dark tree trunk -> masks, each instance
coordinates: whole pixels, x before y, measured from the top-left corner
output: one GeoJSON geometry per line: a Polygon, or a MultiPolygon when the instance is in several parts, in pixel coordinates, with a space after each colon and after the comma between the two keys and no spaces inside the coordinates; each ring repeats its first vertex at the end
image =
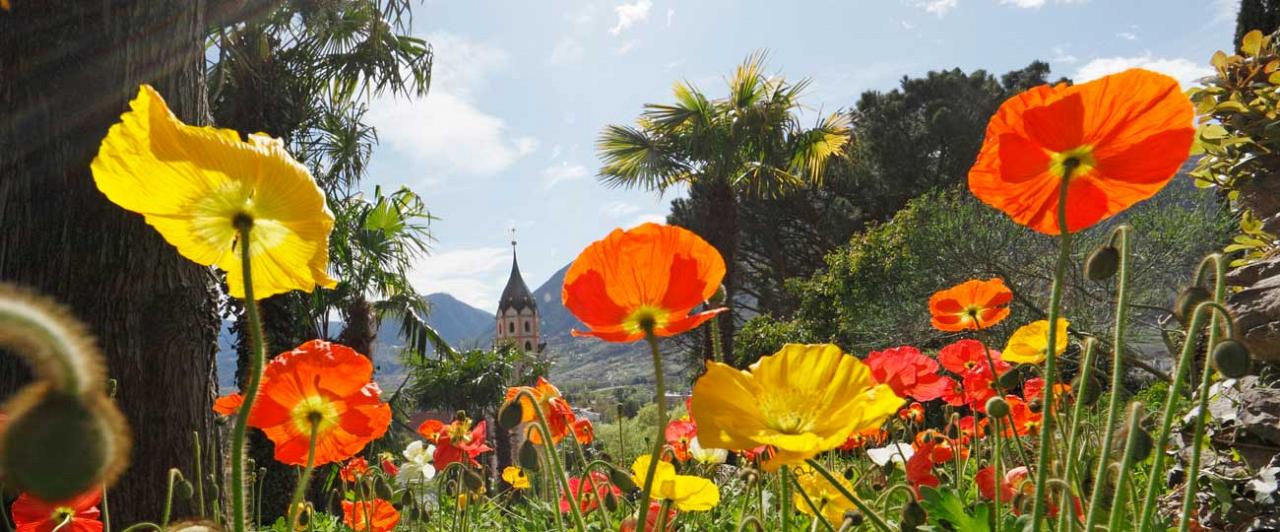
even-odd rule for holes
{"type": "MultiPolygon", "coordinates": [[[[740,225],[737,195],[729,183],[722,181],[712,183],[709,192],[708,212],[704,214],[708,242],[719,251],[725,261],[726,271],[723,283],[726,297],[725,304],[731,310],[715,318],[719,325],[723,352],[727,362],[733,358],[733,337],[736,326],[735,321],[735,299],[740,280],[738,276],[738,250],[740,225]]],[[[704,349],[704,359],[709,360],[715,355],[708,344],[704,349]]],[[[707,337],[709,342],[711,328],[707,327],[707,337]]]]}
{"type": "Polygon", "coordinates": [[[346,310],[346,322],[342,331],[338,338],[338,342],[373,360],[373,345],[376,338],[377,324],[370,302],[362,296],[356,296],[346,310]]]}
{"type": "MultiPolygon", "coordinates": [[[[106,355],[109,374],[118,382],[117,400],[131,427],[134,441],[131,467],[110,493],[111,517],[118,526],[159,517],[165,498],[167,470],[176,466],[192,479],[192,433],[200,433],[207,459],[217,448],[211,408],[214,391],[214,358],[218,328],[212,272],[179,256],[141,217],[111,204],[97,190],[88,168],[101,140],[143,83],[154,84],[181,118],[194,124],[207,122],[204,80],[204,0],[153,2],[43,0],[13,2],[12,11],[0,12],[0,225],[0,279],[29,286],[64,302],[90,327],[106,355]]],[[[9,356],[0,356],[0,394],[9,394],[28,378],[25,368],[9,356]]],[[[184,516],[195,513],[186,501],[177,500],[173,515],[184,516]]]]}

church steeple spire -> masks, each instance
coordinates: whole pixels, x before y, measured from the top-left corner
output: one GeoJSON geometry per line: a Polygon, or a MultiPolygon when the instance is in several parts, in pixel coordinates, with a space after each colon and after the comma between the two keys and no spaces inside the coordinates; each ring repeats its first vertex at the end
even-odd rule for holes
{"type": "Polygon", "coordinates": [[[496,319],[496,342],[511,342],[527,351],[535,351],[540,349],[540,318],[535,299],[524,281],[519,269],[516,251],[515,229],[511,228],[510,232],[513,251],[511,273],[500,298],[496,319]]]}

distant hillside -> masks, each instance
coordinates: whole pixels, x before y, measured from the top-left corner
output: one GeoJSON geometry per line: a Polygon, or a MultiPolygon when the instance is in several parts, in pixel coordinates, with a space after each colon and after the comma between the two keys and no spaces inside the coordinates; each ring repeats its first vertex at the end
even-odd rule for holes
{"type": "Polygon", "coordinates": [[[435,328],[453,348],[462,349],[480,346],[487,346],[491,341],[494,333],[495,317],[493,313],[479,309],[461,301],[446,293],[436,293],[425,296],[431,308],[426,320],[428,324],[435,328]]]}

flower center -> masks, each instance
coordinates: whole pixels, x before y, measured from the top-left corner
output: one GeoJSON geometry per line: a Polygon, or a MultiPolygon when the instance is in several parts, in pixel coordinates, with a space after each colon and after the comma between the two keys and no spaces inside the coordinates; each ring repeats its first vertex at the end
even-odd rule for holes
{"type": "Polygon", "coordinates": [[[57,507],[52,513],[50,519],[57,526],[69,521],[73,518],[76,512],[74,508],[63,506],[61,507],[57,507]]]}
{"type": "Polygon", "coordinates": [[[340,416],[334,403],[318,395],[309,395],[295,405],[291,411],[291,417],[300,433],[309,435],[314,427],[317,434],[322,434],[337,424],[340,416]]]}
{"type": "Polygon", "coordinates": [[[774,390],[760,398],[760,409],[767,426],[781,433],[788,434],[799,434],[810,432],[815,424],[813,410],[809,406],[816,403],[822,390],[800,390],[793,388],[785,388],[774,390]]]}
{"type": "Polygon", "coordinates": [[[623,322],[624,328],[628,331],[633,333],[638,332],[645,332],[665,326],[668,321],[669,311],[663,308],[645,305],[638,308],[625,318],[623,322]]]}
{"type": "Polygon", "coordinates": [[[1084,173],[1096,166],[1096,161],[1093,155],[1093,147],[1086,145],[1061,152],[1051,154],[1050,172],[1054,175],[1060,177],[1066,176],[1069,170],[1072,175],[1084,173]]]}

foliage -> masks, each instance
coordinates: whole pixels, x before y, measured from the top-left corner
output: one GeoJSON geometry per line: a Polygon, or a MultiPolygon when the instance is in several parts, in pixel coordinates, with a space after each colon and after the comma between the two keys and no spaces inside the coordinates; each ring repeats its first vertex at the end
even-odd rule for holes
{"type": "Polygon", "coordinates": [[[503,346],[490,350],[477,349],[457,353],[453,356],[436,359],[422,359],[408,352],[402,359],[411,375],[405,393],[409,402],[405,404],[413,411],[427,410],[466,411],[471,417],[478,417],[492,410],[503,401],[508,386],[513,382],[531,381],[531,375],[545,375],[545,367],[539,366],[533,358],[513,346],[503,346]]]}
{"type": "MultiPolygon", "coordinates": [[[[857,352],[906,342],[937,346],[952,337],[931,329],[924,303],[934,290],[971,278],[1002,277],[1014,292],[1013,315],[995,331],[998,338],[1008,329],[1045,316],[1041,302],[1050,280],[1045,276],[1054,246],[1052,240],[1015,224],[1002,215],[957,190],[929,193],[912,201],[891,220],[854,237],[848,245],[827,255],[828,269],[807,279],[796,279],[789,284],[801,301],[795,322],[814,339],[834,341],[857,352]]],[[[1216,248],[1225,240],[1229,225],[1214,195],[1193,189],[1185,179],[1175,181],[1160,194],[1114,220],[1080,234],[1067,279],[1066,315],[1077,334],[1097,333],[1104,339],[1111,316],[1109,307],[1114,299],[1109,285],[1086,281],[1080,267],[1083,257],[1104,239],[1115,223],[1130,223],[1141,237],[1135,240],[1130,299],[1136,339],[1129,347],[1160,345],[1164,334],[1177,334],[1181,326],[1170,323],[1168,310],[1177,287],[1195,265],[1192,259],[1216,248]]]]}
{"type": "Polygon", "coordinates": [[[737,331],[732,362],[739,367],[745,367],[762,355],[777,352],[785,343],[815,343],[815,338],[811,332],[796,321],[780,321],[768,315],[760,315],[750,319],[737,331]]]}

